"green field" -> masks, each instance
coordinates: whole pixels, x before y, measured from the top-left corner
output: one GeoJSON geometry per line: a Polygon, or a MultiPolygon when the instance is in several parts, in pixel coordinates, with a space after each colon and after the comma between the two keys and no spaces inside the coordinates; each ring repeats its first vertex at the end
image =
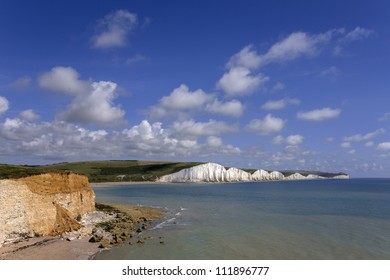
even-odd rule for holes
{"type": "Polygon", "coordinates": [[[141,181],[153,181],[161,176],[176,172],[182,169],[193,167],[202,163],[196,162],[175,162],[153,161],[123,160],[108,160],[106,161],[67,162],[66,162],[49,165],[16,165],[0,164],[0,179],[4,179],[19,178],[27,176],[40,174],[48,172],[71,172],[86,175],[91,183],[92,182],[141,181]]]}

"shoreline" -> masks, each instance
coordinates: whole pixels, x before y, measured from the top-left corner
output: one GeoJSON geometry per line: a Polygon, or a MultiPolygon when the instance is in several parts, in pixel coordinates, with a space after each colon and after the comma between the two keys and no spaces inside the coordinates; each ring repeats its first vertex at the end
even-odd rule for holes
{"type": "MultiPolygon", "coordinates": [[[[118,246],[129,240],[128,236],[119,242],[113,242],[104,247],[100,242],[89,242],[95,236],[92,232],[87,234],[75,236],[77,232],[67,232],[61,235],[55,236],[42,236],[23,239],[16,242],[5,244],[0,248],[0,260],[93,260],[95,256],[104,250],[109,250],[118,246]]],[[[126,221],[128,227],[131,228],[130,236],[141,229],[147,231],[147,222],[152,223],[157,222],[163,218],[166,213],[161,209],[144,206],[136,206],[120,204],[112,204],[106,203],[103,205],[114,207],[118,213],[126,213],[132,222],[126,221]]],[[[120,222],[119,220],[123,219],[123,216],[111,220],[115,224],[120,222]]],[[[112,233],[115,239],[117,238],[117,233],[112,233]]],[[[94,226],[96,227],[97,222],[94,226]]]]}
{"type": "Polygon", "coordinates": [[[100,182],[90,183],[90,186],[94,188],[97,187],[106,187],[115,186],[132,185],[139,185],[158,184],[164,184],[164,182],[146,181],[134,181],[126,182],[120,181],[122,182],[100,182]]]}

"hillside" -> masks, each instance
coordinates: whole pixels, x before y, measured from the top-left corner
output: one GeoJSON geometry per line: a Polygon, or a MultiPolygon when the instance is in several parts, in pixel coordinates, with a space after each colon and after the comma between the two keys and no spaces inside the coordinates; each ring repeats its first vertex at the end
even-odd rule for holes
{"type": "MultiPolygon", "coordinates": [[[[183,169],[203,164],[202,162],[177,162],[155,161],[121,160],[107,160],[103,161],[68,162],[66,162],[49,165],[16,165],[0,164],[0,179],[10,179],[19,178],[31,175],[36,175],[49,172],[71,172],[87,176],[90,182],[141,181],[154,181],[159,177],[177,172],[183,169]]],[[[331,173],[316,171],[308,171],[300,170],[298,171],[290,170],[279,171],[286,177],[296,172],[306,176],[309,174],[313,174],[328,178],[340,175],[347,175],[344,173],[331,173]]],[[[252,173],[256,171],[255,169],[242,169],[245,171],[252,173]]]]}
{"type": "Polygon", "coordinates": [[[20,178],[31,175],[36,175],[49,172],[71,172],[87,176],[90,182],[104,182],[127,181],[153,181],[158,177],[179,171],[185,168],[189,168],[202,163],[195,162],[175,162],[153,161],[123,160],[109,160],[105,161],[66,162],[49,165],[16,165],[0,164],[0,179],[11,179],[20,178]]]}

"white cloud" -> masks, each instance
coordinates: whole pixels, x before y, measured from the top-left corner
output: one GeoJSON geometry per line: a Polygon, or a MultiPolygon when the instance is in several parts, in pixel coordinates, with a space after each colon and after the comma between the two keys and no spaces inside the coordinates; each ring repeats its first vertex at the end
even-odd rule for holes
{"type": "Polygon", "coordinates": [[[345,35],[345,36],[340,40],[344,42],[348,42],[365,39],[366,38],[372,34],[374,33],[372,32],[374,31],[359,27],[356,27],[356,28],[345,35]]]}
{"type": "Polygon", "coordinates": [[[262,107],[262,109],[267,110],[276,110],[281,109],[291,104],[292,105],[299,105],[300,103],[301,102],[297,99],[287,98],[282,98],[284,99],[276,100],[271,100],[266,102],[262,107]]]}
{"type": "Polygon", "coordinates": [[[184,118],[188,118],[191,113],[205,112],[222,115],[233,117],[239,117],[243,114],[244,106],[239,100],[221,101],[215,97],[215,94],[211,93],[207,93],[200,89],[193,91],[189,90],[188,86],[183,84],[172,91],[170,95],[161,98],[158,104],[149,108],[149,115],[153,118],[160,118],[168,116],[172,116],[183,119],[184,118]]]}
{"type": "Polygon", "coordinates": [[[379,143],[377,147],[378,150],[385,151],[390,150],[390,142],[381,142],[383,143],[379,143]]]}
{"type": "Polygon", "coordinates": [[[181,122],[179,121],[174,122],[171,127],[173,135],[179,138],[197,138],[203,136],[213,136],[220,135],[225,133],[234,132],[238,129],[236,125],[231,125],[221,121],[210,120],[207,122],[196,122],[192,120],[186,120],[181,122]]]}
{"type": "Polygon", "coordinates": [[[367,141],[371,140],[376,137],[384,133],[385,133],[386,130],[382,128],[379,129],[365,134],[357,134],[343,138],[344,141],[351,141],[356,142],[367,141]]]}
{"type": "Polygon", "coordinates": [[[33,121],[39,118],[39,114],[38,116],[32,109],[30,109],[22,111],[19,115],[20,118],[27,121],[33,121]]]}
{"type": "Polygon", "coordinates": [[[237,96],[248,95],[256,90],[262,85],[270,79],[262,74],[253,75],[250,70],[244,67],[233,67],[228,72],[224,74],[218,82],[217,85],[218,88],[223,90],[228,96],[237,96]]]}
{"type": "Polygon", "coordinates": [[[273,144],[275,145],[279,145],[285,142],[283,141],[285,140],[283,136],[279,135],[277,136],[275,136],[272,141],[273,144]]]}
{"type": "Polygon", "coordinates": [[[228,102],[222,102],[217,99],[216,98],[213,102],[206,105],[206,111],[213,113],[218,114],[234,117],[239,117],[243,114],[244,108],[240,101],[236,100],[226,101],[228,102]]]}
{"type": "Polygon", "coordinates": [[[229,69],[233,68],[242,67],[249,69],[257,69],[260,65],[261,61],[261,57],[257,54],[252,45],[251,45],[244,47],[240,52],[232,56],[227,64],[227,68],[229,69]]]}
{"type": "Polygon", "coordinates": [[[188,86],[182,84],[177,88],[172,91],[170,95],[161,98],[158,105],[149,107],[149,115],[154,118],[159,118],[169,116],[177,116],[181,114],[179,113],[186,112],[199,111],[204,109],[207,105],[215,99],[214,94],[209,94],[200,89],[193,91],[189,90],[188,86]]]}
{"type": "Polygon", "coordinates": [[[32,81],[31,77],[23,77],[16,80],[10,84],[10,87],[18,90],[21,89],[28,87],[31,83],[32,81]]]}
{"type": "Polygon", "coordinates": [[[213,147],[220,147],[223,143],[221,138],[219,137],[213,136],[209,136],[206,141],[207,145],[213,147]]]}
{"type": "Polygon", "coordinates": [[[9,108],[9,101],[4,97],[0,96],[0,115],[4,114],[9,108]]]}
{"type": "Polygon", "coordinates": [[[292,145],[294,146],[299,145],[303,142],[304,138],[302,135],[291,135],[286,138],[286,142],[288,145],[292,145]]]}
{"type": "Polygon", "coordinates": [[[267,53],[261,56],[261,64],[263,65],[275,62],[283,62],[293,60],[298,58],[302,56],[312,56],[317,54],[321,45],[328,42],[332,38],[333,30],[323,33],[314,35],[310,35],[306,33],[302,32],[295,32],[289,35],[289,36],[273,45],[268,51],[267,53]]]}
{"type": "Polygon", "coordinates": [[[172,93],[168,96],[161,97],[160,103],[162,107],[171,110],[187,110],[202,107],[205,103],[210,101],[212,99],[212,95],[207,94],[203,90],[199,89],[193,92],[189,91],[189,89],[186,85],[182,84],[178,88],[174,89],[172,93]]]}
{"type": "Polygon", "coordinates": [[[99,82],[95,82],[91,84],[92,88],[91,92],[85,95],[81,95],[77,96],[64,112],[62,112],[57,115],[58,119],[70,122],[83,123],[117,124],[123,121],[125,113],[120,107],[112,105],[112,102],[115,97],[116,84],[112,82],[101,81],[99,82]]]}
{"type": "Polygon", "coordinates": [[[255,119],[251,120],[247,127],[250,131],[261,134],[265,135],[277,132],[283,129],[285,122],[284,120],[280,118],[274,117],[270,114],[269,114],[263,119],[255,119]]]}
{"type": "Polygon", "coordinates": [[[116,97],[117,84],[109,81],[103,81],[95,82],[80,80],[78,72],[70,67],[53,67],[50,71],[43,74],[39,77],[39,85],[44,89],[58,92],[73,96],[74,98],[65,111],[58,113],[57,116],[58,120],[79,123],[98,123],[106,125],[116,125],[123,122],[123,118],[125,113],[120,107],[113,104],[113,101],[116,97]]]}
{"type": "Polygon", "coordinates": [[[293,146],[297,146],[303,143],[304,139],[304,136],[296,134],[297,135],[291,135],[285,138],[283,136],[279,135],[273,138],[272,143],[275,145],[285,144],[289,145],[290,149],[293,146]]]}
{"type": "Polygon", "coordinates": [[[162,123],[149,123],[146,119],[134,126],[119,131],[93,130],[87,129],[79,125],[63,122],[43,122],[37,123],[27,122],[20,119],[6,119],[2,124],[0,121],[0,152],[2,158],[19,156],[25,160],[81,160],[103,158],[150,157],[159,158],[180,157],[187,156],[198,157],[222,154],[232,154],[236,155],[240,153],[240,149],[231,145],[227,145],[218,137],[211,135],[201,143],[197,138],[190,137],[176,138],[170,130],[164,129],[162,123]]]}
{"type": "Polygon", "coordinates": [[[297,115],[298,118],[303,120],[312,121],[321,121],[329,119],[338,117],[340,115],[341,111],[340,109],[324,108],[320,109],[316,109],[311,111],[303,112],[299,112],[297,115]]]}
{"type": "Polygon", "coordinates": [[[96,35],[92,37],[92,44],[94,48],[103,49],[111,48],[116,47],[124,47],[127,43],[127,38],[130,33],[138,24],[138,19],[136,14],[128,12],[127,10],[118,10],[109,14],[103,19],[99,21],[98,27],[99,31],[96,35]]]}
{"type": "Polygon", "coordinates": [[[79,79],[79,74],[76,70],[71,67],[65,67],[60,66],[56,67],[53,67],[50,71],[43,74],[38,78],[39,86],[44,89],[49,91],[53,91],[63,93],[70,95],[78,95],[86,93],[91,90],[90,83],[79,79]]]}

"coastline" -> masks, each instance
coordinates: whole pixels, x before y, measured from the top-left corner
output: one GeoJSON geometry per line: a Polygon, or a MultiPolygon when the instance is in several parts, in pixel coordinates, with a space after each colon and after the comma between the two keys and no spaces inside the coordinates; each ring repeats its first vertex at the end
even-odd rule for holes
{"type": "Polygon", "coordinates": [[[132,185],[136,185],[145,184],[143,185],[150,184],[164,184],[164,182],[146,181],[134,181],[126,182],[123,181],[119,182],[100,182],[90,183],[90,186],[94,188],[97,187],[106,187],[115,186],[132,185]]]}
{"type": "MultiPolygon", "coordinates": [[[[91,233],[80,235],[76,232],[68,232],[58,236],[43,236],[24,239],[14,243],[4,244],[0,249],[0,260],[90,260],[97,254],[104,250],[108,250],[129,240],[124,238],[107,246],[101,246],[101,242],[90,242],[90,239],[94,236],[91,230],[91,233]]],[[[166,213],[161,209],[149,207],[125,205],[121,204],[103,204],[112,207],[119,213],[128,215],[131,222],[126,221],[127,225],[131,230],[130,237],[133,232],[143,230],[147,230],[147,222],[154,222],[160,220],[166,213]]],[[[119,223],[123,219],[123,215],[120,218],[112,220],[114,224],[119,223]]],[[[113,233],[115,240],[117,236],[113,233]]]]}

